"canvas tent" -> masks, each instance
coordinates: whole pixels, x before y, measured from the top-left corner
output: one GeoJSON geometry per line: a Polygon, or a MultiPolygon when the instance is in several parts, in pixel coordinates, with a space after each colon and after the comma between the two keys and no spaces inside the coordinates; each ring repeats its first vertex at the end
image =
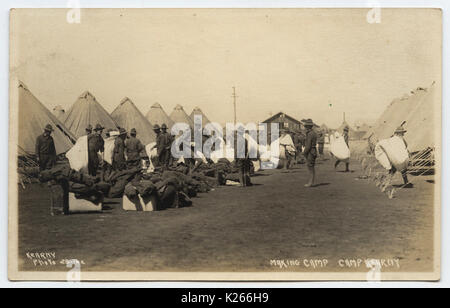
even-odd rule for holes
{"type": "Polygon", "coordinates": [[[379,140],[391,137],[397,127],[403,125],[408,131],[405,135],[405,139],[408,144],[408,148],[411,152],[423,150],[429,147],[434,147],[434,109],[436,101],[436,91],[434,83],[429,89],[419,88],[411,92],[411,94],[395,100],[390,104],[376,122],[372,129],[368,131],[364,137],[369,138],[374,144],[379,140]]]}
{"type": "Polygon", "coordinates": [[[194,116],[197,115],[201,116],[202,118],[202,123],[203,127],[207,124],[211,123],[210,122],[209,120],[202,111],[199,107],[195,107],[191,113],[190,116],[191,119],[194,123],[194,116]]]}
{"type": "Polygon", "coordinates": [[[126,97],[121,102],[112,113],[111,115],[114,121],[121,127],[125,128],[129,133],[132,128],[135,128],[137,132],[137,136],[143,144],[148,144],[156,141],[156,136],[153,130],[152,126],[146,118],[141,113],[130,99],[126,97]]]}
{"type": "Polygon", "coordinates": [[[186,113],[181,105],[177,105],[174,109],[170,115],[170,117],[174,123],[185,123],[189,125],[192,131],[194,127],[194,123],[191,119],[186,113]]]}
{"type": "Polygon", "coordinates": [[[57,154],[65,153],[72,147],[75,141],[75,136],[49,111],[28,89],[24,84],[20,82],[18,88],[18,104],[19,120],[18,139],[19,155],[28,154],[35,154],[35,144],[37,137],[43,133],[44,127],[48,124],[52,125],[54,131],[52,134],[54,141],[57,154]]]}
{"type": "Polygon", "coordinates": [[[435,145],[435,127],[438,123],[436,118],[435,109],[437,99],[437,91],[434,83],[430,88],[417,91],[413,94],[414,98],[413,104],[415,105],[414,109],[411,109],[404,126],[407,131],[405,138],[408,144],[408,149],[412,152],[424,150],[429,147],[434,149],[435,145]]]}
{"type": "Polygon", "coordinates": [[[53,115],[59,120],[60,120],[64,117],[65,111],[62,107],[61,105],[58,105],[53,108],[53,115]]]}
{"type": "Polygon", "coordinates": [[[87,91],[82,94],[67,112],[64,117],[64,123],[69,130],[78,138],[86,134],[85,130],[88,125],[95,127],[96,124],[100,124],[107,129],[117,129],[117,126],[115,122],[104,108],[99,104],[94,96],[89,92],[87,91]]]}
{"type": "Polygon", "coordinates": [[[165,112],[162,107],[159,103],[156,103],[152,105],[150,109],[146,115],[146,119],[153,125],[157,124],[157,125],[161,126],[162,124],[166,124],[169,129],[173,126],[174,122],[172,120],[165,112]]]}

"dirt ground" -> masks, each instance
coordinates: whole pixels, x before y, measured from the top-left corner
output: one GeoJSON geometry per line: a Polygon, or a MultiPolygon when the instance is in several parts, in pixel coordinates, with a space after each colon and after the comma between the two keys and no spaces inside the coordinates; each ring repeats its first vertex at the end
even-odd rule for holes
{"type": "MultiPolygon", "coordinates": [[[[66,259],[82,259],[82,270],[87,271],[279,271],[367,271],[366,265],[358,266],[349,261],[369,259],[398,260],[400,268],[389,263],[389,271],[431,271],[433,267],[433,176],[413,177],[414,188],[400,190],[393,199],[389,199],[372,181],[358,178],[362,173],[360,165],[356,162],[351,163],[352,173],[342,173],[344,166],[340,166],[338,172],[334,171],[332,159],[317,164],[318,186],[313,188],[305,188],[307,173],[305,165],[297,165],[291,170],[266,170],[252,178],[254,186],[249,188],[231,187],[221,187],[195,198],[193,207],[155,212],[124,212],[121,208],[120,200],[108,200],[104,213],[51,217],[49,191],[46,185],[35,184],[20,189],[19,204],[19,236],[20,270],[68,270],[60,261],[66,259]],[[56,265],[35,265],[29,255],[38,252],[55,252],[56,265]],[[327,260],[326,264],[310,260],[327,260]]],[[[396,180],[400,185],[401,180],[399,176],[396,180]]]]}

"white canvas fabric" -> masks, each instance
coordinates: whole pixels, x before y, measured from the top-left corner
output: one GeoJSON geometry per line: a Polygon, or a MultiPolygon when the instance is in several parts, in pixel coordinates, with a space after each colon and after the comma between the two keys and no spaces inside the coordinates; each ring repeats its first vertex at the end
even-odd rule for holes
{"type": "Polygon", "coordinates": [[[110,137],[105,139],[104,142],[104,160],[110,164],[112,165],[112,163],[114,148],[115,138],[116,140],[117,136],[112,136],[110,137]]]}
{"type": "Polygon", "coordinates": [[[78,139],[76,143],[66,154],[66,156],[69,161],[71,169],[78,171],[80,171],[83,169],[87,169],[88,167],[88,136],[83,136],[78,139]]]}
{"type": "Polygon", "coordinates": [[[337,159],[342,160],[348,160],[350,157],[350,151],[342,135],[337,132],[335,134],[331,136],[330,143],[330,151],[337,159]]]}
{"type": "Polygon", "coordinates": [[[389,160],[392,165],[399,171],[405,170],[407,168],[409,161],[409,154],[404,142],[403,139],[397,136],[393,136],[393,137],[379,141],[377,145],[382,148],[389,160]]]}

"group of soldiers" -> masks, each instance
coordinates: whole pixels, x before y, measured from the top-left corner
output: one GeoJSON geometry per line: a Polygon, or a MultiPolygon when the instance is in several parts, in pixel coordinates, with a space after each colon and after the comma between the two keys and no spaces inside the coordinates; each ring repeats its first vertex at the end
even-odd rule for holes
{"type": "MultiPolygon", "coordinates": [[[[137,137],[137,132],[135,128],[131,129],[129,135],[124,128],[118,128],[118,130],[109,129],[105,132],[106,138],[114,137],[114,145],[112,159],[112,165],[108,168],[119,171],[134,167],[139,166],[142,158],[147,156],[145,151],[145,147],[137,137]]],[[[105,149],[105,143],[102,134],[105,129],[101,124],[96,124],[94,128],[90,125],[86,126],[88,161],[88,171],[89,175],[96,176],[99,169],[104,162],[100,161],[99,153],[104,153],[105,149]]],[[[54,130],[50,124],[46,124],[43,134],[37,137],[35,148],[36,157],[40,170],[52,169],[56,163],[57,157],[54,141],[51,135],[54,130]]],[[[157,156],[154,162],[163,168],[167,168],[171,162],[171,157],[170,150],[173,140],[172,136],[167,131],[167,126],[163,123],[162,126],[156,125],[153,128],[156,135],[156,142],[157,156]]]]}
{"type": "MultiPolygon", "coordinates": [[[[291,157],[287,154],[287,162],[285,166],[288,169],[291,164],[291,160],[294,159],[296,163],[300,158],[305,160],[309,173],[309,180],[305,187],[310,187],[314,186],[315,180],[315,165],[316,159],[324,156],[325,133],[322,129],[314,130],[315,123],[310,119],[305,119],[301,121],[305,129],[304,133],[303,131],[292,134],[294,145],[296,149],[295,157],[291,157]]],[[[346,126],[343,131],[343,137],[348,147],[349,145],[349,127],[346,126]]],[[[349,160],[344,161],[346,167],[345,172],[350,172],[349,165],[349,160]]],[[[335,170],[341,162],[338,158],[334,164],[335,170]]]]}
{"type": "MultiPolygon", "coordinates": [[[[131,128],[129,136],[125,128],[119,128],[119,132],[109,129],[105,132],[106,138],[115,137],[111,169],[116,170],[122,170],[138,166],[142,158],[148,156],[145,152],[145,147],[137,137],[137,132],[135,128],[131,128]]],[[[314,125],[312,119],[301,120],[305,128],[305,133],[301,133],[295,134],[293,138],[294,144],[297,150],[295,160],[297,161],[298,155],[302,154],[307,166],[309,173],[309,180],[305,187],[310,187],[314,186],[315,180],[315,163],[317,158],[323,155],[325,139],[324,132],[320,130],[317,132],[313,129],[314,125]]],[[[57,156],[54,141],[51,135],[54,130],[50,124],[46,124],[43,134],[37,137],[35,151],[40,170],[50,169],[56,164],[57,156]]],[[[100,124],[96,124],[95,129],[90,125],[86,128],[86,132],[88,141],[88,173],[93,176],[96,176],[101,164],[98,153],[104,153],[104,141],[102,134],[104,127],[100,124]]],[[[156,124],[153,128],[156,135],[156,144],[157,156],[154,160],[155,164],[163,169],[167,169],[173,162],[173,158],[171,154],[171,147],[174,140],[173,136],[167,132],[167,127],[165,123],[160,126],[156,124]]],[[[245,187],[248,170],[248,150],[246,145],[246,158],[236,160],[241,176],[241,182],[245,187]]],[[[345,127],[343,133],[343,137],[348,147],[349,145],[349,128],[345,127]]],[[[403,138],[406,131],[403,127],[399,127],[393,134],[403,138]]],[[[402,171],[402,175],[405,185],[411,185],[408,181],[406,171],[402,171]]],[[[345,160],[345,172],[350,172],[349,165],[349,160],[345,160]]],[[[389,172],[391,176],[397,172],[394,166],[389,172]]],[[[334,165],[336,170],[341,161],[337,159],[334,165]]],[[[288,156],[286,167],[288,168],[290,163],[288,156]]],[[[408,146],[404,140],[406,148],[408,146]]]]}

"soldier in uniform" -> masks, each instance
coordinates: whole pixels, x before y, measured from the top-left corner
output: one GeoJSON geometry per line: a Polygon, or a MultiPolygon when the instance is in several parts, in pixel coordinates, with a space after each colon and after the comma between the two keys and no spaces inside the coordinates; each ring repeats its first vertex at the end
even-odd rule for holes
{"type": "Polygon", "coordinates": [[[239,150],[238,145],[238,136],[244,138],[244,136],[240,136],[236,130],[234,144],[235,157],[236,167],[238,168],[239,176],[239,180],[242,187],[252,186],[252,183],[250,181],[250,171],[252,162],[249,156],[248,143],[247,139],[244,139],[244,148],[239,150]]]}
{"type": "Polygon", "coordinates": [[[126,169],[125,150],[125,140],[127,137],[127,133],[125,129],[124,128],[120,128],[119,132],[119,136],[115,139],[114,144],[114,146],[112,164],[113,169],[119,171],[126,169]]]}
{"type": "Polygon", "coordinates": [[[306,160],[307,165],[310,176],[309,182],[304,187],[313,187],[315,180],[315,161],[317,157],[317,148],[316,150],[317,142],[317,136],[313,129],[314,124],[311,119],[307,119],[302,121],[306,129],[306,136],[304,152],[303,153],[306,160]]]}
{"type": "Polygon", "coordinates": [[[324,155],[324,151],[325,135],[322,129],[321,128],[318,132],[318,137],[317,141],[318,147],[319,157],[322,157],[324,155]]]}
{"type": "Polygon", "coordinates": [[[159,125],[157,124],[156,123],[153,127],[153,130],[156,136],[156,143],[153,149],[156,148],[157,150],[157,157],[153,160],[152,160],[155,167],[159,167],[159,160],[158,141],[159,137],[161,134],[161,129],[159,125]]]}
{"type": "Polygon", "coordinates": [[[161,136],[162,142],[163,144],[161,145],[163,148],[161,153],[160,160],[161,165],[165,167],[166,169],[169,167],[171,159],[171,148],[173,139],[172,138],[171,134],[167,132],[167,126],[164,122],[161,126],[161,131],[162,129],[161,136]]]}
{"type": "MultiPolygon", "coordinates": [[[[349,146],[349,138],[348,134],[349,132],[349,128],[347,125],[344,129],[343,133],[343,137],[347,146],[348,148],[349,146]]],[[[350,172],[349,167],[349,160],[345,161],[346,167],[345,172],[350,172]]],[[[336,160],[336,161],[334,166],[335,170],[341,161],[340,160],[336,160]]]]}
{"type": "MultiPolygon", "coordinates": [[[[395,130],[394,135],[400,137],[403,141],[407,149],[408,145],[405,139],[404,140],[404,135],[407,131],[401,126],[395,130]]],[[[404,183],[404,187],[412,188],[414,184],[410,183],[409,183],[407,175],[407,169],[401,171],[402,176],[404,183]]],[[[389,169],[389,175],[390,173],[391,177],[397,172],[397,170],[393,165],[390,171],[389,169]]]]}
{"type": "Polygon", "coordinates": [[[97,171],[100,164],[100,161],[98,156],[98,152],[104,152],[104,141],[101,135],[104,128],[100,124],[96,124],[94,131],[95,132],[88,135],[88,171],[89,175],[93,176],[97,176],[97,171]]]}
{"type": "Polygon", "coordinates": [[[50,124],[46,124],[43,134],[37,137],[35,147],[35,152],[38,164],[39,164],[40,172],[47,169],[51,169],[56,163],[56,151],[54,142],[53,138],[51,134],[54,130],[50,124]]]}
{"type": "Polygon", "coordinates": [[[130,137],[125,141],[125,145],[127,157],[127,163],[128,167],[135,167],[139,166],[141,158],[140,153],[145,149],[144,146],[138,138],[136,137],[137,133],[135,128],[130,129],[130,137]]]}

